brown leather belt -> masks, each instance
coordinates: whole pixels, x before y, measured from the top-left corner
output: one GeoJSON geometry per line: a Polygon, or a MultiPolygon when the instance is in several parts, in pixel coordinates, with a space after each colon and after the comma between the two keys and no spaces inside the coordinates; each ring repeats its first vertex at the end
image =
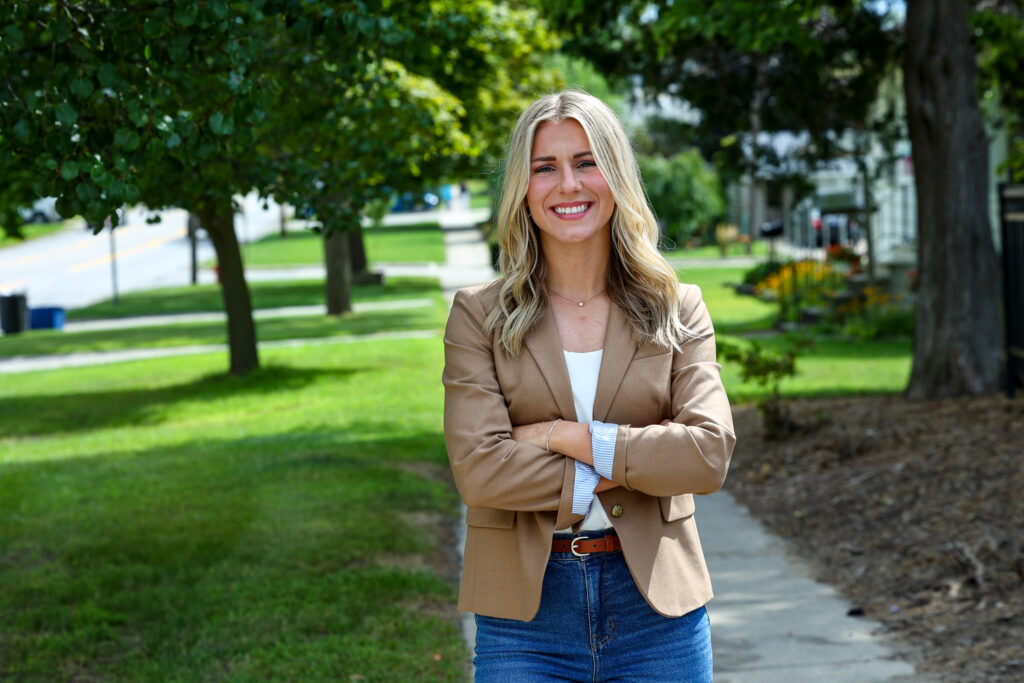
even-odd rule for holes
{"type": "Polygon", "coordinates": [[[623,548],[618,535],[611,534],[596,538],[590,538],[584,535],[580,535],[571,539],[565,538],[554,538],[552,544],[552,552],[571,553],[576,556],[581,557],[594,553],[619,551],[623,548]]]}

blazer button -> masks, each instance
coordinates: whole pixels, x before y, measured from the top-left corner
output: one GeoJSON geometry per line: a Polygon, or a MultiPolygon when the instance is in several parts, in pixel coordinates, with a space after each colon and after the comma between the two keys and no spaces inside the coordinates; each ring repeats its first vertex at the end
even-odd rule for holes
{"type": "Polygon", "coordinates": [[[618,518],[622,516],[623,512],[623,508],[621,504],[616,504],[611,508],[611,513],[614,518],[618,518]]]}

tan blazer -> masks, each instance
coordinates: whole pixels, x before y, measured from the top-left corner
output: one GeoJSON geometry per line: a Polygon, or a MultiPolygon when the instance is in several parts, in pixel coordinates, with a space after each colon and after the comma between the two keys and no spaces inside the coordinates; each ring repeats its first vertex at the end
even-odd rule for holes
{"type": "MultiPolygon", "coordinates": [[[[554,530],[580,523],[584,517],[571,513],[575,465],[571,458],[510,439],[512,426],[556,419],[576,420],[570,381],[555,320],[550,313],[526,337],[524,349],[513,359],[500,348],[497,334],[485,335],[482,323],[497,303],[500,280],[456,293],[445,334],[445,396],[444,427],[450,462],[458,489],[467,506],[467,536],[458,607],[478,614],[528,621],[536,615],[554,530]]],[[[682,322],[699,337],[685,342],[681,353],[653,345],[637,346],[621,309],[611,306],[593,413],[595,420],[618,424],[613,480],[621,485],[598,496],[621,539],[624,555],[638,588],[653,608],[665,616],[680,616],[706,603],[713,595],[696,528],[692,493],[714,493],[723,483],[735,440],[731,411],[721,380],[711,321],[697,285],[679,285],[682,322]],[[672,424],[658,425],[668,417],[672,424]]]]}

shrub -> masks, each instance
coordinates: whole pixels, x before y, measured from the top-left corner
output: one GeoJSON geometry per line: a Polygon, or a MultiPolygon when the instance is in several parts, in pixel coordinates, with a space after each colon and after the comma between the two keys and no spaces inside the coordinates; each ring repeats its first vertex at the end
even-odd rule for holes
{"type": "Polygon", "coordinates": [[[661,226],[663,239],[673,241],[679,245],[685,245],[693,237],[699,234],[722,215],[724,203],[718,177],[708,166],[698,151],[692,149],[668,158],[657,156],[640,156],[638,160],[649,199],[661,226]]]}
{"type": "Polygon", "coordinates": [[[808,339],[791,337],[789,347],[780,354],[765,350],[756,340],[744,345],[722,340],[718,340],[718,347],[721,357],[740,364],[740,371],[743,382],[752,380],[768,392],[756,403],[761,417],[766,438],[771,439],[783,437],[793,432],[798,425],[791,417],[788,408],[783,404],[780,384],[783,378],[796,375],[796,362],[797,352],[811,343],[808,339]]]}
{"type": "Polygon", "coordinates": [[[755,286],[762,282],[769,276],[774,274],[781,268],[783,264],[779,262],[767,261],[762,261],[744,273],[742,281],[745,285],[755,286]]]}
{"type": "Polygon", "coordinates": [[[868,341],[884,337],[905,336],[912,336],[914,332],[915,318],[913,309],[907,306],[902,295],[893,295],[868,286],[864,291],[863,296],[840,308],[837,312],[841,317],[842,322],[841,331],[845,334],[863,341],[868,341]]]}

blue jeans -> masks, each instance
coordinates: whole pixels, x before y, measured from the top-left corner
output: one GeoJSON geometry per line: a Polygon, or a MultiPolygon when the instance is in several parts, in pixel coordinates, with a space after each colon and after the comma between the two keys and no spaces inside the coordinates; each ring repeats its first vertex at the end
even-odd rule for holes
{"type": "Polygon", "coordinates": [[[477,632],[474,662],[477,682],[535,682],[557,680],[597,682],[612,681],[709,683],[712,679],[712,658],[709,619],[703,606],[679,618],[667,618],[652,610],[637,588],[621,552],[593,554],[580,559],[569,553],[553,553],[547,567],[539,613],[529,622],[476,615],[477,632]]]}

